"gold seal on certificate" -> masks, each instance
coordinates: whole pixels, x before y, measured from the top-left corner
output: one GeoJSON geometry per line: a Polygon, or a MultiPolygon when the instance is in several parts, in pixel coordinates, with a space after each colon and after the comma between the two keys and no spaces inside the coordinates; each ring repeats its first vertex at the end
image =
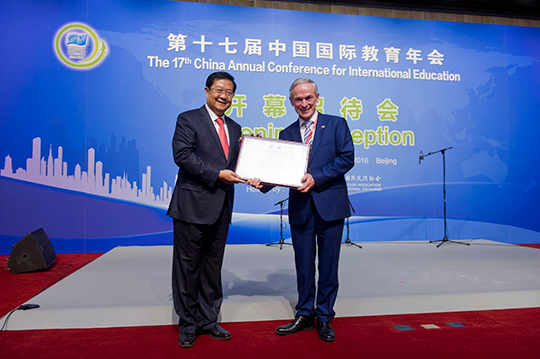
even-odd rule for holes
{"type": "Polygon", "coordinates": [[[243,136],[239,155],[237,163],[236,172],[242,179],[259,178],[262,184],[266,184],[285,187],[302,187],[301,179],[307,172],[310,149],[310,145],[299,142],[271,139],[261,137],[243,136]]]}

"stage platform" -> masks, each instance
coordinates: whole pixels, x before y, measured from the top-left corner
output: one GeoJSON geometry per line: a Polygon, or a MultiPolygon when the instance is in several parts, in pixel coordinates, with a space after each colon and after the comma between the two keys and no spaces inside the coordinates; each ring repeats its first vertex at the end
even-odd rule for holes
{"type": "MultiPolygon", "coordinates": [[[[338,317],[519,308],[540,307],[540,250],[484,240],[470,240],[467,245],[446,242],[440,247],[428,242],[360,242],[361,248],[344,244],[341,253],[339,294],[335,308],[338,317]]],[[[142,246],[138,247],[117,247],[30,300],[29,303],[40,304],[40,309],[14,312],[8,323],[7,330],[142,326],[176,324],[178,319],[173,309],[171,291],[172,246],[142,246]]],[[[221,322],[276,320],[293,318],[296,299],[296,282],[292,246],[284,245],[281,251],[278,246],[253,245],[227,245],[223,271],[224,302],[221,313],[221,322]]]]}

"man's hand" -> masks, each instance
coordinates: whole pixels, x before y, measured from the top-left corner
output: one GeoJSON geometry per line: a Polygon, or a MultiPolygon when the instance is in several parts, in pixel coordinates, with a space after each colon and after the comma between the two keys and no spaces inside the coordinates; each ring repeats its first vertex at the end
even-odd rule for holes
{"type": "Polygon", "coordinates": [[[246,181],[242,179],[234,172],[230,170],[227,169],[219,171],[218,179],[227,184],[243,183],[247,182],[246,181]]]}
{"type": "Polygon", "coordinates": [[[263,186],[260,182],[260,179],[256,178],[251,178],[247,180],[247,184],[250,185],[255,188],[260,190],[263,186]]]}
{"type": "Polygon", "coordinates": [[[299,191],[302,193],[306,193],[310,191],[315,185],[315,182],[312,176],[308,173],[309,174],[304,175],[302,179],[301,178],[301,183],[303,183],[302,187],[299,187],[298,190],[299,191]]]}

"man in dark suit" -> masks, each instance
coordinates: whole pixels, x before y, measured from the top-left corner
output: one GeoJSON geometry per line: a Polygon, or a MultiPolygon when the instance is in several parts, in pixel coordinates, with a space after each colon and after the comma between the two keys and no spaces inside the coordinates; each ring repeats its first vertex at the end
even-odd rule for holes
{"type": "Polygon", "coordinates": [[[241,135],[241,126],[224,114],[230,106],[236,89],[234,79],[230,74],[223,72],[215,72],[208,77],[205,89],[207,103],[200,108],[182,113],[178,116],[172,144],[174,159],[179,168],[176,184],[167,214],[174,219],[174,232],[172,290],[175,310],[179,317],[179,345],[185,349],[194,346],[197,334],[206,333],[215,339],[226,340],[231,339],[231,334],[218,325],[217,321],[223,298],[221,278],[221,271],[226,240],[232,215],[235,183],[245,182],[234,172],[239,151],[238,141],[241,135]]]}
{"type": "MultiPolygon", "coordinates": [[[[300,118],[279,133],[280,139],[312,144],[307,174],[301,179],[303,186],[289,191],[289,220],[295,256],[295,263],[297,274],[298,300],[295,319],[287,325],[277,328],[276,332],[279,336],[293,334],[303,330],[313,330],[316,317],[319,337],[325,341],[335,341],[335,333],[329,322],[336,316],[333,307],[338,293],[338,265],[344,219],[350,216],[350,212],[346,181],[344,175],[354,166],[354,150],[349,128],[344,118],[322,114],[316,111],[316,106],[319,96],[316,83],[308,79],[299,78],[290,86],[290,101],[300,118]],[[318,251],[318,277],[317,284],[315,278],[315,260],[318,251]]],[[[265,192],[269,190],[269,186],[262,186],[259,179],[250,179],[247,183],[265,192]]]]}

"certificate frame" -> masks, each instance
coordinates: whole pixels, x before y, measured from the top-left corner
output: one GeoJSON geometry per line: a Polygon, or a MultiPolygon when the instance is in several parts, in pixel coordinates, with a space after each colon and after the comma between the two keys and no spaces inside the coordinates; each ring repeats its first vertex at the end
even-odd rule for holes
{"type": "Polygon", "coordinates": [[[260,178],[261,184],[293,188],[297,188],[302,186],[301,179],[307,172],[310,153],[311,145],[293,141],[273,139],[261,137],[248,136],[244,135],[242,138],[242,142],[235,172],[244,180],[251,178],[260,178]]]}

